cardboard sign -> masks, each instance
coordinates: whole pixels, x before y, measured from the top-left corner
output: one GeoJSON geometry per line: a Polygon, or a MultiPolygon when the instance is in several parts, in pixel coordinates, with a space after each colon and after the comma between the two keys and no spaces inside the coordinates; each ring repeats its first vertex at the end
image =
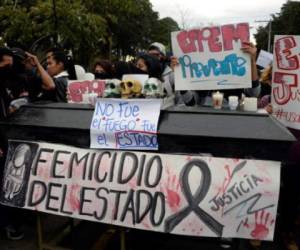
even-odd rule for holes
{"type": "Polygon", "coordinates": [[[20,141],[10,141],[4,176],[3,187],[0,194],[0,200],[2,204],[87,220],[146,230],[193,236],[218,237],[233,237],[266,240],[272,240],[274,232],[280,182],[280,162],[207,157],[202,157],[195,155],[179,155],[84,149],[55,144],[20,141]]]}
{"type": "Polygon", "coordinates": [[[275,36],[274,43],[274,56],[272,80],[272,92],[271,101],[273,108],[273,115],[286,126],[295,129],[300,129],[300,56],[300,36],[284,35],[275,36]]]}
{"type": "Polygon", "coordinates": [[[103,96],[103,93],[105,89],[105,80],[91,80],[93,81],[88,80],[80,81],[76,80],[74,81],[68,81],[68,90],[69,98],[68,102],[71,103],[89,103],[88,98],[88,94],[94,93],[101,97],[103,96]]]}
{"type": "Polygon", "coordinates": [[[175,90],[202,90],[227,89],[248,88],[252,86],[251,81],[251,63],[250,56],[240,50],[241,46],[241,42],[249,41],[249,25],[246,23],[233,24],[201,28],[176,32],[172,32],[172,46],[174,55],[178,58],[179,64],[175,69],[175,90]]]}
{"type": "Polygon", "coordinates": [[[105,148],[118,149],[157,150],[158,148],[157,135],[157,128],[160,111],[161,99],[98,99],[96,105],[90,128],[91,148],[105,148]]]}
{"type": "Polygon", "coordinates": [[[256,62],[256,64],[264,68],[266,68],[270,66],[272,64],[273,60],[273,54],[270,53],[266,51],[262,50],[260,50],[260,52],[256,62]]]}

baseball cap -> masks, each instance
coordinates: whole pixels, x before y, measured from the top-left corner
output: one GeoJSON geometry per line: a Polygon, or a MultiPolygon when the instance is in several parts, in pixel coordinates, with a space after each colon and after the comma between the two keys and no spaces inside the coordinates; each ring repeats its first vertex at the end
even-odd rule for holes
{"type": "Polygon", "coordinates": [[[155,42],[151,44],[149,48],[149,50],[154,49],[158,50],[164,57],[166,54],[166,50],[165,46],[161,43],[157,42],[155,42]]]}
{"type": "Polygon", "coordinates": [[[24,50],[20,48],[11,48],[11,50],[13,54],[14,57],[20,59],[20,60],[24,60],[28,57],[27,56],[24,50]]]}

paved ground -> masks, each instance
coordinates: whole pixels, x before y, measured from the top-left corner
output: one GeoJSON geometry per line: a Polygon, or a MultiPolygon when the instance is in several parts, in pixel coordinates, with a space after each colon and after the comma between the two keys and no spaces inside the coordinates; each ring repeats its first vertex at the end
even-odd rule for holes
{"type": "MultiPolygon", "coordinates": [[[[149,231],[123,229],[123,231],[125,236],[126,250],[212,250],[221,250],[220,243],[214,239],[190,237],[148,232],[149,231]]],[[[117,250],[121,249],[121,240],[120,233],[122,230],[118,227],[113,227],[102,224],[82,221],[75,221],[76,226],[75,227],[72,234],[69,234],[61,241],[60,246],[67,247],[70,249],[79,250],[117,250]]],[[[0,250],[33,250],[38,249],[37,244],[37,234],[35,216],[27,221],[27,225],[24,227],[26,235],[21,241],[8,241],[2,231],[0,235],[0,250]]],[[[63,231],[62,226],[69,220],[65,218],[57,216],[42,214],[42,224],[45,240],[49,240],[55,233],[63,231]]],[[[254,249],[249,246],[248,241],[244,240],[235,240],[232,247],[226,249],[239,250],[247,250],[254,249]]],[[[263,242],[260,250],[286,250],[280,247],[278,242],[263,242]]]]}

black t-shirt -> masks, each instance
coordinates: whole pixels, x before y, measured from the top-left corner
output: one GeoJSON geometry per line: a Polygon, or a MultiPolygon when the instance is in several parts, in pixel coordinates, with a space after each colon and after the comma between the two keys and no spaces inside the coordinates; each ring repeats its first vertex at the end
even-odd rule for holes
{"type": "Polygon", "coordinates": [[[62,76],[53,79],[55,84],[55,89],[49,91],[43,90],[42,100],[47,100],[55,102],[67,102],[67,91],[68,77],[66,76],[62,76]]]}
{"type": "Polygon", "coordinates": [[[261,86],[261,91],[260,96],[263,97],[265,95],[270,95],[271,93],[271,91],[272,89],[270,85],[266,83],[262,83],[261,86]]]}

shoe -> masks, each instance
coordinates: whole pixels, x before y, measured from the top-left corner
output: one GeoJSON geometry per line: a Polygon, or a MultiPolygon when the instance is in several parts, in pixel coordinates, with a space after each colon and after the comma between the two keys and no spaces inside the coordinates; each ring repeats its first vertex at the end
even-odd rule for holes
{"type": "Polygon", "coordinates": [[[7,226],[9,227],[6,227],[6,235],[9,240],[21,240],[24,236],[24,232],[21,230],[17,228],[11,226],[7,226]]]}

